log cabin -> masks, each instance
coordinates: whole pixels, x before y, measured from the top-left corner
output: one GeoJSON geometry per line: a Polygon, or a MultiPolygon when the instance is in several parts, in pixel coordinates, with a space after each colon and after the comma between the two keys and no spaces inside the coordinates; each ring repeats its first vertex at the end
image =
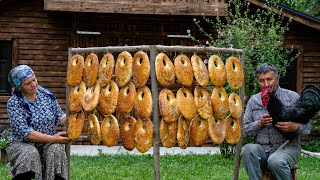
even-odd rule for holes
{"type": "MultiPolygon", "coordinates": [[[[11,87],[7,80],[8,73],[11,68],[21,64],[27,64],[35,71],[40,85],[48,88],[55,94],[62,109],[66,111],[66,76],[68,60],[68,47],[94,47],[136,45],[174,45],[195,46],[194,42],[186,36],[187,30],[196,31],[193,19],[203,16],[225,16],[226,0],[124,0],[112,0],[108,1],[100,0],[31,0],[27,1],[9,0],[0,0],[0,122],[0,131],[8,126],[6,104],[11,92],[11,87]]],[[[288,48],[292,47],[299,52],[299,56],[288,71],[286,86],[300,92],[305,85],[310,84],[320,85],[320,38],[318,34],[320,30],[320,20],[282,6],[282,14],[293,19],[290,30],[286,35],[284,46],[288,48]]],[[[256,0],[248,0],[253,8],[269,8],[264,5],[264,1],[256,0]]]]}

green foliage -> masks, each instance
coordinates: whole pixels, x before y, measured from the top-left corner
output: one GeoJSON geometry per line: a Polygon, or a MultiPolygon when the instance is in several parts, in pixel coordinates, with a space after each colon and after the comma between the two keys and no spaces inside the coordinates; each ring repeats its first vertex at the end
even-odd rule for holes
{"type": "Polygon", "coordinates": [[[220,152],[223,157],[227,159],[234,159],[235,155],[236,147],[236,145],[231,145],[226,142],[226,141],[222,141],[224,142],[220,143],[219,148],[220,146],[220,152]]]}
{"type": "Polygon", "coordinates": [[[305,142],[302,146],[303,149],[308,151],[315,152],[320,152],[320,140],[312,140],[305,142]]]}
{"type": "Polygon", "coordinates": [[[312,126],[312,131],[316,132],[320,132],[320,112],[319,110],[311,120],[312,126]]]}
{"type": "Polygon", "coordinates": [[[320,18],[320,0],[284,0],[274,0],[274,2],[276,2],[280,4],[284,5],[293,9],[307,14],[311,16],[316,16],[314,17],[320,18]]]}
{"type": "Polygon", "coordinates": [[[10,131],[8,130],[4,130],[0,135],[0,149],[6,148],[8,139],[10,135],[10,131]]]}
{"type": "MultiPolygon", "coordinates": [[[[255,74],[255,70],[256,66],[265,62],[269,62],[274,64],[278,67],[280,75],[283,76],[286,74],[286,70],[290,63],[295,57],[289,57],[289,54],[293,51],[290,49],[285,49],[282,47],[285,35],[288,30],[288,26],[291,20],[286,19],[282,16],[276,14],[270,10],[258,9],[254,13],[249,8],[250,4],[240,0],[230,0],[228,5],[226,18],[217,17],[215,21],[209,18],[204,16],[202,20],[194,19],[195,24],[203,37],[197,38],[193,36],[190,30],[186,31],[193,40],[202,46],[206,45],[215,47],[245,49],[245,65],[244,69],[246,77],[245,82],[246,95],[249,96],[259,91],[256,81],[255,74]]],[[[223,54],[221,59],[224,59],[230,55],[223,54]]]]}

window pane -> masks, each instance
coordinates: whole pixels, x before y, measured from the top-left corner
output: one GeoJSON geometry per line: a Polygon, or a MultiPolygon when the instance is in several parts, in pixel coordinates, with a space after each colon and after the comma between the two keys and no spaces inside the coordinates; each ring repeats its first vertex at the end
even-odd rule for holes
{"type": "Polygon", "coordinates": [[[7,80],[8,73],[11,68],[12,61],[11,58],[11,52],[12,42],[6,41],[0,41],[0,95],[10,95],[10,88],[11,88],[7,80]]]}

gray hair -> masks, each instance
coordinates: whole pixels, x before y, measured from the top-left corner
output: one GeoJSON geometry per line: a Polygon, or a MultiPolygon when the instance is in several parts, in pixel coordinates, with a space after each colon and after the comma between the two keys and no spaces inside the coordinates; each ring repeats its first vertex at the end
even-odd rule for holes
{"type": "Polygon", "coordinates": [[[256,70],[256,74],[263,74],[267,73],[271,71],[273,71],[277,77],[279,76],[277,67],[274,65],[270,63],[264,63],[260,65],[259,65],[256,70]]]}

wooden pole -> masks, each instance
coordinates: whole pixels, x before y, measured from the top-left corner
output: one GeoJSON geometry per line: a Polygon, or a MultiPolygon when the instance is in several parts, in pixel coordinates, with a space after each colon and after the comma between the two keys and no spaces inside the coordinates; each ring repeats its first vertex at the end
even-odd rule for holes
{"type": "MultiPolygon", "coordinates": [[[[234,165],[233,180],[238,180],[239,176],[240,164],[241,157],[240,156],[242,145],[243,135],[242,131],[243,127],[243,113],[240,119],[241,135],[239,140],[236,146],[235,158],[234,165]]],[[[240,95],[239,95],[242,101],[242,109],[244,113],[244,103],[245,91],[244,93],[245,88],[245,84],[243,82],[243,86],[240,89],[240,95]]],[[[243,51],[240,55],[240,61],[243,68],[244,68],[245,64],[245,52],[243,49],[243,51]]]]}
{"type": "Polygon", "coordinates": [[[150,56],[151,72],[151,78],[153,105],[153,114],[154,134],[153,152],[154,164],[154,179],[156,180],[160,180],[160,153],[159,155],[160,149],[160,134],[159,130],[160,124],[159,118],[158,101],[158,86],[155,71],[155,60],[157,53],[156,48],[155,46],[151,46],[150,56]]]}
{"type": "MultiPolygon", "coordinates": [[[[71,149],[71,142],[70,142],[65,145],[65,149],[67,158],[68,174],[68,180],[70,180],[70,157],[71,151],[70,153],[71,149]]],[[[68,99],[70,92],[70,87],[66,82],[66,115],[67,121],[70,115],[69,109],[68,106],[68,99]]],[[[72,48],[68,48],[68,64],[72,56],[71,49],[72,48]]],[[[66,123],[66,131],[68,127],[68,123],[66,123]]]]}

